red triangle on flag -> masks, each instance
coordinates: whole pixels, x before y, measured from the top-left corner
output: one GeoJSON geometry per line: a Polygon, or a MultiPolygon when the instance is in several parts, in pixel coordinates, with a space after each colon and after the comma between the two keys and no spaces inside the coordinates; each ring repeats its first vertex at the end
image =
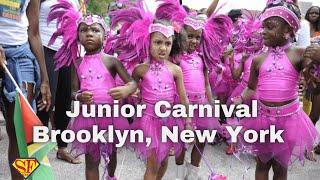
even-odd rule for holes
{"type": "Polygon", "coordinates": [[[25,135],[27,145],[33,141],[33,127],[36,126],[41,126],[43,125],[40,120],[36,115],[32,109],[31,110],[30,106],[22,96],[23,95],[19,94],[19,98],[20,102],[21,112],[23,124],[25,135]]]}

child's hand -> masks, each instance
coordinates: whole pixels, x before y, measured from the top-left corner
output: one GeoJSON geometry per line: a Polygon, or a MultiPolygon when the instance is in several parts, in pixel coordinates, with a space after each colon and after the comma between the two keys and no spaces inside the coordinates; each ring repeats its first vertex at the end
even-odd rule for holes
{"type": "Polygon", "coordinates": [[[127,97],[135,92],[136,92],[137,88],[137,84],[133,81],[129,82],[126,85],[113,88],[109,89],[108,94],[109,92],[109,95],[113,97],[113,99],[117,100],[125,98],[127,98],[127,97]]]}
{"type": "Polygon", "coordinates": [[[140,98],[140,90],[138,88],[131,96],[140,98]]]}
{"type": "Polygon", "coordinates": [[[231,101],[232,101],[234,105],[237,105],[235,106],[242,104],[243,102],[243,100],[241,96],[237,96],[232,98],[231,97],[231,101]]]}
{"type": "Polygon", "coordinates": [[[92,104],[93,102],[93,95],[92,93],[88,91],[83,91],[85,92],[80,93],[80,96],[79,94],[77,98],[81,103],[88,104],[92,104]]]}
{"type": "Polygon", "coordinates": [[[117,100],[125,98],[129,96],[130,95],[130,91],[128,91],[128,87],[126,86],[118,86],[120,87],[111,88],[108,92],[110,96],[112,96],[113,99],[117,100]]]}

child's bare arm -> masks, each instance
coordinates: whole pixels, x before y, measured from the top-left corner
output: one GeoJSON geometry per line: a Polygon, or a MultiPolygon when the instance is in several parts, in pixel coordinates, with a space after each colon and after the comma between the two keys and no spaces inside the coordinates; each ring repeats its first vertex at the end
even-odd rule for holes
{"type": "MultiPolygon", "coordinates": [[[[189,106],[189,101],[187,97],[186,91],[184,85],[183,76],[182,71],[180,67],[171,63],[170,66],[170,68],[173,72],[174,80],[175,78],[176,89],[180,99],[180,103],[186,107],[186,112],[189,112],[188,108],[189,106]]],[[[193,130],[193,127],[192,122],[190,118],[187,118],[186,121],[186,129],[193,130]]]]}
{"type": "Polygon", "coordinates": [[[126,69],[120,61],[119,61],[115,58],[113,58],[114,67],[115,67],[117,73],[122,80],[126,83],[133,82],[133,81],[132,77],[131,77],[126,69]]]}
{"type": "Polygon", "coordinates": [[[129,96],[135,92],[137,88],[137,84],[128,73],[127,71],[120,61],[119,61],[115,58],[111,57],[112,62],[113,64],[112,68],[114,68],[116,72],[119,76],[126,84],[123,86],[117,87],[110,89],[108,93],[115,99],[120,99],[125,98],[129,96]]]}
{"type": "Polygon", "coordinates": [[[230,66],[233,79],[237,80],[238,78],[239,80],[243,71],[244,66],[244,62],[248,57],[247,55],[243,55],[240,63],[238,68],[235,67],[234,59],[234,55],[233,53],[231,57],[230,55],[230,66]]]}
{"type": "Polygon", "coordinates": [[[210,104],[213,102],[213,98],[211,88],[209,81],[209,73],[207,68],[204,69],[205,85],[206,91],[206,95],[210,104]]]}
{"type": "Polygon", "coordinates": [[[235,97],[233,100],[234,104],[240,104],[244,101],[248,100],[255,94],[255,90],[258,82],[259,69],[259,65],[261,62],[263,58],[264,57],[259,56],[255,58],[254,58],[250,69],[250,73],[248,85],[244,90],[241,95],[240,97],[235,97]]]}
{"type": "Polygon", "coordinates": [[[172,65],[172,68],[175,81],[177,92],[179,96],[180,100],[180,103],[186,106],[186,108],[189,104],[185,88],[183,80],[183,77],[181,68],[175,65],[172,65]]]}
{"type": "Polygon", "coordinates": [[[211,15],[215,10],[219,2],[219,0],[213,0],[213,2],[212,2],[207,10],[207,16],[210,17],[211,15]]]}
{"type": "Polygon", "coordinates": [[[80,101],[80,102],[85,104],[89,104],[93,103],[93,94],[91,92],[87,91],[79,92],[80,86],[79,80],[77,74],[76,69],[73,65],[71,68],[71,96],[73,100],[80,101]]]}
{"type": "Polygon", "coordinates": [[[132,77],[138,84],[142,78],[147,71],[148,69],[148,65],[146,64],[141,64],[137,66],[136,66],[133,71],[132,73],[132,77]]]}
{"type": "MultiPolygon", "coordinates": [[[[148,65],[144,64],[139,64],[141,65],[136,66],[133,71],[132,73],[132,77],[135,81],[135,83],[136,81],[138,85],[140,81],[147,71],[149,69],[148,65]]],[[[136,96],[140,97],[140,93],[139,89],[138,89],[135,94],[136,96]]]]}

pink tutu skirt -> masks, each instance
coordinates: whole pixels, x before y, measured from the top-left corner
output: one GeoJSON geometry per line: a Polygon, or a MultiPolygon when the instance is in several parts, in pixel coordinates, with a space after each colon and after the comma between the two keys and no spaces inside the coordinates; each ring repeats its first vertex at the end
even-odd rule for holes
{"type": "MultiPolygon", "coordinates": [[[[129,130],[130,128],[127,119],[119,117],[120,118],[108,118],[104,117],[98,118],[86,118],[81,115],[76,118],[72,121],[70,123],[68,128],[76,133],[80,131],[81,130],[87,130],[91,132],[94,125],[98,125],[98,130],[108,130],[108,125],[113,125],[113,129],[116,130],[129,130]]],[[[76,140],[71,144],[71,152],[75,157],[79,156],[83,154],[87,154],[91,155],[94,160],[99,160],[102,152],[107,154],[110,155],[114,149],[113,150],[114,146],[113,143],[111,143],[105,142],[107,143],[99,142],[93,142],[92,140],[86,143],[83,143],[76,140]]],[[[117,142],[116,138],[113,142],[117,142]]]]}
{"type": "Polygon", "coordinates": [[[300,160],[303,164],[305,157],[305,152],[312,151],[314,146],[319,143],[319,135],[315,127],[309,118],[300,107],[298,99],[297,100],[287,105],[278,107],[268,107],[259,102],[258,113],[258,118],[249,118],[241,120],[241,124],[243,125],[244,129],[252,129],[257,131],[270,129],[271,124],[275,126],[276,130],[284,130],[281,136],[283,139],[284,143],[270,143],[268,135],[266,139],[266,143],[260,143],[246,144],[252,151],[262,162],[266,163],[272,159],[274,159],[278,162],[284,167],[287,167],[291,164],[296,160],[300,160]]]}
{"type": "Polygon", "coordinates": [[[182,151],[184,144],[180,141],[176,143],[172,142],[168,137],[168,142],[162,142],[161,135],[162,134],[161,129],[164,126],[168,127],[172,131],[173,126],[177,126],[180,133],[184,128],[184,123],[181,119],[177,118],[159,118],[149,114],[144,114],[144,116],[136,120],[132,125],[132,129],[138,130],[138,129],[143,131],[144,137],[151,137],[151,144],[147,147],[146,142],[140,143],[134,143],[134,149],[137,154],[138,158],[142,160],[146,160],[154,153],[155,153],[157,160],[159,164],[169,156],[169,152],[172,147],[175,151],[175,156],[178,157],[182,151]]]}
{"type": "MultiPolygon", "coordinates": [[[[203,130],[218,130],[220,133],[221,127],[218,118],[212,117],[207,117],[207,114],[204,114],[204,117],[199,117],[199,109],[195,109],[193,113],[192,122],[195,127],[196,125],[196,129],[203,130]]],[[[206,96],[205,92],[201,93],[187,92],[189,101],[190,104],[199,105],[205,104],[209,104],[206,96]]],[[[185,121],[185,119],[180,119],[183,121],[185,121]]]]}
{"type": "Polygon", "coordinates": [[[203,130],[217,130],[219,133],[221,129],[221,126],[217,118],[213,117],[199,117],[198,114],[199,114],[198,110],[195,110],[194,113],[194,117],[192,118],[192,122],[196,127],[196,129],[203,130]]]}

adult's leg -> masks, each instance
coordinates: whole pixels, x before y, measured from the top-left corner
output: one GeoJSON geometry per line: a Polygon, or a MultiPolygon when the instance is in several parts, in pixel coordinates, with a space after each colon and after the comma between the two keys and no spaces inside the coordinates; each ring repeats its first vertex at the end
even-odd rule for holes
{"type": "MultiPolygon", "coordinates": [[[[71,69],[68,67],[59,70],[59,73],[57,87],[55,103],[55,110],[53,115],[54,119],[54,122],[56,130],[60,130],[61,132],[67,129],[70,119],[66,114],[66,111],[69,111],[71,108],[71,69]]],[[[58,147],[57,158],[76,164],[81,163],[81,162],[78,158],[74,158],[67,150],[67,143],[63,142],[60,135],[61,134],[57,135],[57,141],[58,147]]]]}
{"type": "MultiPolygon", "coordinates": [[[[6,124],[6,128],[9,139],[8,156],[8,160],[10,168],[12,180],[23,180],[23,178],[19,172],[12,166],[12,164],[19,156],[17,144],[17,140],[15,132],[14,123],[13,124],[14,107],[15,103],[13,102],[11,103],[6,100],[6,98],[2,98],[4,99],[6,110],[7,108],[6,115],[7,119],[6,124]]],[[[30,83],[23,83],[22,85],[22,89],[26,89],[27,91],[27,98],[30,104],[34,98],[34,91],[33,93],[34,88],[34,84],[30,83]]]]}
{"type": "Polygon", "coordinates": [[[115,147],[110,157],[110,161],[108,165],[108,173],[109,177],[114,177],[115,175],[116,168],[117,164],[117,151],[115,147]]]}
{"type": "Polygon", "coordinates": [[[310,118],[315,125],[319,119],[320,115],[320,94],[316,94],[318,95],[314,95],[312,99],[312,106],[310,116],[310,118]]]}
{"type": "MultiPolygon", "coordinates": [[[[53,106],[55,105],[55,101],[56,97],[55,98],[56,93],[58,78],[58,71],[55,71],[54,58],[56,51],[50,49],[46,47],[43,47],[44,51],[45,58],[46,62],[46,67],[50,85],[51,96],[51,100],[52,104],[48,112],[45,110],[39,111],[38,109],[37,114],[37,115],[41,121],[42,121],[43,125],[48,126],[49,119],[52,112],[53,106]]],[[[37,101],[42,99],[41,95],[37,98],[37,101]]]]}
{"type": "MultiPolygon", "coordinates": [[[[2,113],[5,120],[6,118],[6,111],[4,103],[2,98],[0,98],[0,110],[2,113]]],[[[0,97],[3,97],[3,88],[2,84],[3,72],[0,72],[0,97]]],[[[4,139],[3,138],[2,134],[1,133],[1,127],[0,130],[0,140],[4,139]]]]}
{"type": "MultiPolygon", "coordinates": [[[[311,111],[309,116],[313,123],[316,125],[317,121],[319,120],[320,112],[320,94],[316,94],[318,95],[314,95],[312,99],[312,106],[311,111]]],[[[320,154],[320,144],[319,144],[315,147],[314,151],[316,154],[320,154]]]]}

